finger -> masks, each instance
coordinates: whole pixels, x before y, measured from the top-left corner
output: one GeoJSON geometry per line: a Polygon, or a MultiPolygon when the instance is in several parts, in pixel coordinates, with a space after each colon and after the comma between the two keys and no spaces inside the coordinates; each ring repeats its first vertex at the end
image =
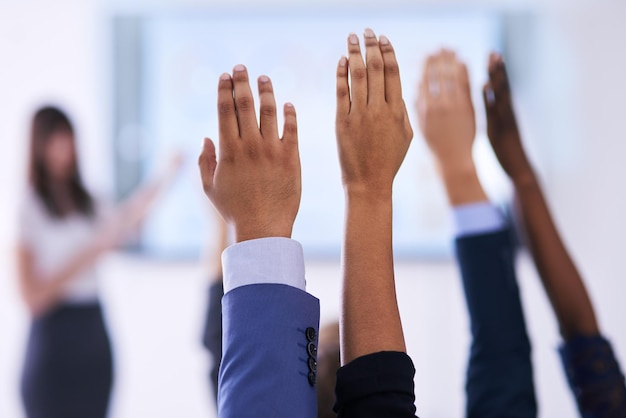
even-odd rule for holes
{"type": "Polygon", "coordinates": [[[457,76],[457,80],[460,86],[465,89],[465,88],[469,90],[470,86],[469,75],[467,66],[463,63],[458,61],[457,66],[457,70],[456,74],[457,76]]]}
{"type": "Polygon", "coordinates": [[[438,72],[439,60],[439,55],[433,55],[428,57],[425,67],[424,80],[428,89],[430,99],[435,100],[440,98],[441,94],[441,85],[438,72]]]}
{"type": "Polygon", "coordinates": [[[418,92],[417,101],[418,105],[421,103],[427,104],[431,99],[430,98],[430,90],[426,81],[423,81],[419,83],[418,88],[418,92]]]}
{"type": "Polygon", "coordinates": [[[394,49],[387,37],[383,35],[380,38],[379,44],[384,64],[385,92],[385,98],[388,103],[395,102],[402,100],[402,90],[399,69],[394,49]]]}
{"type": "Polygon", "coordinates": [[[471,90],[468,70],[466,65],[458,60],[455,68],[457,68],[456,75],[456,81],[459,92],[465,99],[471,101],[471,90]]]}
{"type": "Polygon", "coordinates": [[[424,124],[427,117],[429,107],[430,107],[433,99],[430,96],[428,84],[426,81],[422,81],[418,87],[418,97],[416,103],[416,109],[418,117],[418,123],[421,130],[425,128],[424,124]]]}
{"type": "Polygon", "coordinates": [[[239,137],[239,129],[237,121],[236,110],[233,95],[233,83],[230,75],[225,73],[220,76],[218,87],[218,115],[219,137],[220,152],[224,155],[231,155],[235,142],[239,137]]]}
{"type": "Polygon", "coordinates": [[[286,103],[284,106],[284,122],[283,135],[282,140],[284,144],[297,146],[298,142],[298,137],[297,120],[295,108],[292,103],[286,103]]]}
{"type": "Polygon", "coordinates": [[[337,72],[337,120],[341,120],[347,116],[350,110],[350,91],[348,79],[348,61],[346,57],[342,56],[338,63],[337,72]]]}
{"type": "Polygon", "coordinates": [[[269,77],[265,76],[261,76],[258,80],[258,85],[260,105],[260,128],[263,138],[274,139],[278,139],[278,128],[276,106],[272,83],[269,77]]]}
{"type": "Polygon", "coordinates": [[[352,106],[365,106],[367,103],[367,73],[363,59],[357,35],[353,33],[348,36],[348,43],[349,65],[351,86],[352,106]]]}
{"type": "Polygon", "coordinates": [[[242,65],[236,65],[233,70],[234,100],[237,112],[237,119],[241,139],[248,139],[252,138],[254,134],[258,132],[258,126],[254,106],[254,102],[252,92],[249,83],[248,73],[246,67],[242,65]]]}
{"type": "Polygon", "coordinates": [[[440,54],[439,67],[439,78],[442,89],[442,96],[449,98],[453,98],[457,95],[456,72],[456,60],[454,52],[449,50],[443,49],[440,54]]]}
{"type": "Polygon", "coordinates": [[[205,138],[203,142],[203,148],[198,160],[204,192],[209,196],[212,194],[214,181],[214,176],[217,164],[215,145],[209,138],[205,138]]]}
{"type": "Polygon", "coordinates": [[[385,80],[384,65],[381,50],[375,34],[372,29],[367,28],[364,33],[364,39],[366,50],[367,83],[368,91],[368,103],[385,101],[385,80]]]}
{"type": "Polygon", "coordinates": [[[488,72],[490,75],[493,70],[494,70],[497,63],[500,58],[500,55],[494,52],[491,52],[489,56],[488,65],[488,72]]]}
{"type": "Polygon", "coordinates": [[[509,83],[507,74],[504,62],[501,56],[497,54],[492,53],[490,57],[489,70],[489,75],[490,81],[494,90],[494,93],[502,95],[509,94],[509,83]]]}

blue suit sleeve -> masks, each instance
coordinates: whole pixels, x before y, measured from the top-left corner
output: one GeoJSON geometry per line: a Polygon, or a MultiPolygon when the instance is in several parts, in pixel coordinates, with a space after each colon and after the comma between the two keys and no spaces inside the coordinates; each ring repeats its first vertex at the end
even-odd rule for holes
{"type": "Polygon", "coordinates": [[[222,300],[223,328],[223,353],[219,379],[218,414],[220,418],[273,417],[284,417],[315,418],[317,414],[316,389],[317,335],[319,327],[319,301],[308,293],[291,286],[276,284],[256,284],[239,287],[227,293],[222,300]]]}
{"type": "Polygon", "coordinates": [[[596,336],[578,336],[563,344],[559,351],[569,384],[575,397],[582,418],[595,418],[626,417],[626,389],[624,377],[610,344],[603,336],[596,336]]]}
{"type": "Polygon", "coordinates": [[[537,411],[530,354],[531,350],[520,300],[514,265],[514,253],[510,231],[505,229],[498,232],[463,237],[456,239],[456,252],[470,317],[472,340],[466,383],[467,403],[466,415],[471,418],[510,417],[536,417],[537,411]]]}
{"type": "Polygon", "coordinates": [[[218,381],[219,366],[220,366],[222,354],[222,317],[221,300],[224,294],[222,280],[216,280],[209,288],[206,314],[202,341],[204,346],[208,352],[212,362],[209,379],[214,391],[215,400],[217,399],[218,381]]]}

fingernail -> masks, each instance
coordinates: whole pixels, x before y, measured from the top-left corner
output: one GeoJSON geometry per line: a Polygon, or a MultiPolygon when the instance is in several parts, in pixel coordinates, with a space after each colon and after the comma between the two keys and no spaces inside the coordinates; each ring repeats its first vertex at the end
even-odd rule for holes
{"type": "Polygon", "coordinates": [[[339,66],[344,67],[347,65],[347,58],[344,56],[342,56],[339,62],[339,66]]]}
{"type": "Polygon", "coordinates": [[[269,77],[268,77],[264,75],[262,76],[260,76],[259,79],[258,79],[260,83],[266,83],[270,81],[269,77]]]}
{"type": "Polygon", "coordinates": [[[388,38],[386,37],[387,36],[381,35],[379,39],[379,43],[382,45],[388,45],[390,43],[388,38]]]}
{"type": "Polygon", "coordinates": [[[375,34],[371,28],[366,28],[364,32],[364,36],[368,38],[374,38],[375,36],[375,34]]]}
{"type": "Polygon", "coordinates": [[[358,39],[357,35],[353,33],[352,32],[349,36],[349,43],[353,45],[358,45],[359,42],[358,39]]]}
{"type": "Polygon", "coordinates": [[[285,107],[288,108],[293,109],[294,107],[294,106],[291,102],[287,102],[286,104],[285,102],[285,107]]]}
{"type": "Polygon", "coordinates": [[[230,75],[228,73],[224,73],[220,76],[220,80],[226,81],[230,80],[230,75]]]}
{"type": "Polygon", "coordinates": [[[245,70],[245,66],[240,64],[239,64],[235,66],[233,70],[236,72],[246,71],[245,70]]]}

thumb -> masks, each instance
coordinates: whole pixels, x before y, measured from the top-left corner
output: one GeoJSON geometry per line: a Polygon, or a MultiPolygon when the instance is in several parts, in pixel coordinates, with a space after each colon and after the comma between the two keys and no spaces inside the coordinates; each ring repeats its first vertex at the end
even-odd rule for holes
{"type": "Polygon", "coordinates": [[[202,182],[205,193],[209,194],[212,192],[214,183],[214,176],[217,164],[215,145],[211,139],[205,138],[203,142],[203,148],[198,160],[202,182]]]}

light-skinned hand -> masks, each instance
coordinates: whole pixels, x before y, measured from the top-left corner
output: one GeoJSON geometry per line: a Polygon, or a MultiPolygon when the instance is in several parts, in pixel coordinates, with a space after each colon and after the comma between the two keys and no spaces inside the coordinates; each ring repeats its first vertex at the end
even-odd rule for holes
{"type": "Polygon", "coordinates": [[[296,114],[294,106],[288,102],[284,107],[284,125],[282,139],[279,135],[274,95],[271,80],[265,76],[258,77],[260,108],[260,124],[258,123],[247,71],[243,65],[236,65],[232,75],[224,74],[219,78],[218,91],[219,154],[218,161],[214,143],[209,139],[205,139],[203,150],[199,158],[199,163],[204,191],[224,219],[234,225],[236,242],[267,237],[291,237],[293,225],[299,208],[301,195],[301,171],[298,146],[296,114]]]}
{"type": "Polygon", "coordinates": [[[424,138],[435,157],[439,173],[445,186],[450,204],[454,206],[486,201],[487,197],[479,180],[473,160],[472,149],[475,140],[476,128],[474,109],[471,99],[469,79],[466,66],[458,60],[454,52],[444,49],[426,59],[423,77],[419,85],[419,93],[417,103],[419,122],[424,138]]]}
{"type": "Polygon", "coordinates": [[[454,52],[447,50],[441,50],[436,54],[428,57],[426,61],[423,76],[419,86],[417,105],[419,124],[424,137],[429,147],[435,156],[442,175],[446,176],[448,171],[473,171],[472,147],[474,142],[476,131],[476,126],[474,110],[471,99],[469,80],[466,66],[457,59],[454,52]]]}

